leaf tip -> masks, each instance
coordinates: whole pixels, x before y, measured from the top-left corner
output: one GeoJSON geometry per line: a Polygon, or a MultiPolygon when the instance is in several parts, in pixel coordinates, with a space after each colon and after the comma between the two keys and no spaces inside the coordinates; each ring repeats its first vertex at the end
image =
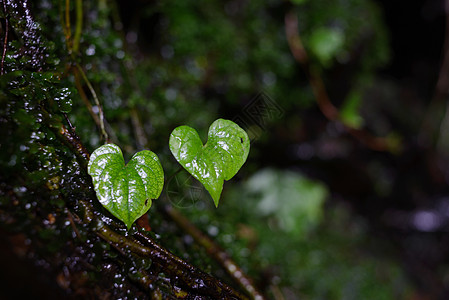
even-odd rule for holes
{"type": "Polygon", "coordinates": [[[125,222],[126,228],[127,226],[127,230],[128,232],[131,228],[134,222],[134,221],[130,222],[125,222]]]}

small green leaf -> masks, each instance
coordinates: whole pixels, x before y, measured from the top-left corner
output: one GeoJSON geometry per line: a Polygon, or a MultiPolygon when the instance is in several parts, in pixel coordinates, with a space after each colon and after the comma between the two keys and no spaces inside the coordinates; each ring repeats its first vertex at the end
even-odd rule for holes
{"type": "Polygon", "coordinates": [[[92,177],[93,182],[97,197],[101,204],[111,213],[125,223],[129,230],[134,221],[148,211],[152,203],[152,199],[158,198],[162,190],[164,182],[164,176],[162,167],[157,156],[153,152],[146,150],[137,153],[131,158],[130,162],[126,165],[121,151],[119,147],[113,144],[107,144],[100,147],[93,152],[90,158],[88,166],[88,172],[92,177]]]}
{"type": "Polygon", "coordinates": [[[212,197],[217,207],[222,190],[224,180],[230,180],[239,170],[246,160],[249,152],[250,145],[247,133],[235,123],[231,121],[222,119],[218,119],[210,126],[208,134],[208,141],[204,146],[196,130],[188,126],[182,126],[178,127],[171,133],[169,143],[171,152],[180,164],[192,175],[204,185],[212,197]]]}
{"type": "Polygon", "coordinates": [[[342,122],[346,125],[352,128],[359,129],[363,126],[364,121],[362,116],[360,115],[359,110],[360,104],[361,106],[362,97],[361,93],[357,91],[352,91],[347,97],[340,110],[340,114],[342,122]]]}
{"type": "Polygon", "coordinates": [[[328,67],[337,54],[343,49],[345,36],[340,30],[334,28],[330,28],[322,27],[314,30],[310,38],[309,43],[310,49],[324,66],[328,67]]]}

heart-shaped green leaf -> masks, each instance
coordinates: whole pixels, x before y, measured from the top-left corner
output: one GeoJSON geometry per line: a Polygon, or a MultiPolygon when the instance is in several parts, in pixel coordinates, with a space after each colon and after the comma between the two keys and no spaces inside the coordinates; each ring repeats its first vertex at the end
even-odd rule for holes
{"type": "Polygon", "coordinates": [[[100,147],[93,152],[90,158],[88,166],[88,172],[92,178],[97,197],[101,204],[108,209],[108,211],[125,223],[129,230],[134,221],[148,211],[152,203],[152,199],[158,198],[162,190],[164,182],[164,176],[162,167],[157,156],[153,152],[146,150],[137,153],[131,158],[130,162],[126,165],[121,151],[119,147],[113,144],[107,144],[100,147]]]}
{"type": "Polygon", "coordinates": [[[207,142],[204,146],[196,130],[188,126],[182,126],[178,127],[171,133],[169,143],[171,152],[181,165],[192,175],[204,185],[212,197],[217,207],[221,193],[224,181],[232,178],[239,170],[246,160],[249,152],[250,145],[248,136],[245,131],[232,121],[222,119],[218,119],[211,125],[209,129],[207,142]]]}

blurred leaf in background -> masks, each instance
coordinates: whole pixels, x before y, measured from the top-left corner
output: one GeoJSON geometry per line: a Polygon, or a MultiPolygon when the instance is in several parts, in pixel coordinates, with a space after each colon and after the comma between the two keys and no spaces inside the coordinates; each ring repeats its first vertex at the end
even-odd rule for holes
{"type": "Polygon", "coordinates": [[[245,181],[228,190],[216,224],[228,223],[233,225],[216,225],[226,230],[221,235],[235,235],[235,239],[230,242],[223,241],[224,245],[230,248],[231,253],[246,253],[246,255],[236,255],[238,261],[251,272],[257,266],[268,274],[272,292],[279,288],[287,299],[296,299],[300,297],[311,299],[404,299],[411,295],[412,290],[399,264],[383,253],[370,253],[364,250],[368,244],[382,243],[369,237],[364,219],[354,217],[343,204],[324,204],[330,196],[329,190],[320,182],[309,178],[302,174],[286,170],[264,169],[257,172],[245,181]],[[232,217],[226,214],[223,210],[230,210],[234,212],[232,217]],[[244,246],[246,252],[236,248],[244,246]]]}
{"type": "Polygon", "coordinates": [[[364,125],[364,121],[360,114],[359,110],[362,100],[362,96],[360,92],[354,89],[349,94],[346,98],[340,110],[340,116],[343,123],[348,126],[354,128],[360,128],[364,125]]]}
{"type": "Polygon", "coordinates": [[[254,174],[244,183],[243,188],[245,201],[252,203],[257,203],[253,209],[260,217],[270,219],[271,224],[276,227],[300,238],[306,239],[308,233],[314,229],[321,222],[323,215],[324,202],[328,196],[328,191],[325,186],[315,181],[309,179],[297,173],[293,172],[270,169],[263,169],[254,174]]]}
{"type": "Polygon", "coordinates": [[[316,28],[312,33],[309,40],[309,46],[312,54],[316,56],[321,64],[326,67],[330,66],[330,65],[337,54],[342,50],[344,43],[344,36],[340,30],[332,28],[326,28],[322,27],[320,28],[316,28]]]}

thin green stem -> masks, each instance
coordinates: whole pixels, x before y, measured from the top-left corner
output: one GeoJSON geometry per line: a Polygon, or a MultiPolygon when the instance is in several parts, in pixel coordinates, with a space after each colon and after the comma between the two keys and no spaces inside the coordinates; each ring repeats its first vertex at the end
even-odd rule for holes
{"type": "Polygon", "coordinates": [[[88,79],[82,68],[81,68],[79,64],[76,64],[76,67],[86,84],[94,99],[95,104],[98,108],[99,119],[100,123],[100,129],[104,139],[107,143],[109,142],[109,138],[108,134],[105,129],[105,120],[103,110],[99,100],[95,91],[92,85],[88,79]]]}
{"type": "Polygon", "coordinates": [[[66,0],[65,3],[65,24],[64,28],[65,36],[69,51],[73,50],[72,49],[72,47],[70,44],[71,33],[70,18],[70,0],[66,0]]]}
{"type": "MultiPolygon", "coordinates": [[[[103,110],[95,90],[83,70],[78,63],[75,63],[75,67],[78,72],[74,72],[77,87],[83,100],[85,101],[86,105],[94,120],[100,128],[103,137],[106,143],[110,142],[108,133],[106,132],[105,121],[103,110]],[[79,80],[77,80],[78,74],[82,77],[92,95],[95,103],[98,108],[98,117],[93,113],[91,103],[86,102],[87,98],[81,88],[79,80]]],[[[68,51],[73,60],[79,52],[79,49],[83,25],[83,5],[82,0],[75,0],[75,11],[76,15],[75,32],[72,39],[71,33],[70,12],[70,0],[65,0],[65,10],[62,9],[62,4],[60,11],[62,22],[64,32],[68,51]]]]}
{"type": "Polygon", "coordinates": [[[99,128],[101,127],[100,122],[100,120],[98,116],[93,110],[92,105],[85,92],[82,85],[79,73],[75,71],[74,74],[75,81],[75,85],[78,91],[78,93],[83,101],[91,116],[94,121],[99,128]]]}
{"type": "Polygon", "coordinates": [[[134,106],[130,108],[130,114],[131,122],[133,126],[136,139],[136,142],[139,150],[141,150],[148,146],[148,140],[146,137],[145,131],[139,118],[138,109],[134,106]]]}
{"type": "Polygon", "coordinates": [[[76,18],[75,31],[73,40],[72,51],[72,55],[75,56],[78,54],[79,50],[79,46],[81,38],[83,22],[83,11],[82,0],[76,0],[75,4],[76,18]]]}

